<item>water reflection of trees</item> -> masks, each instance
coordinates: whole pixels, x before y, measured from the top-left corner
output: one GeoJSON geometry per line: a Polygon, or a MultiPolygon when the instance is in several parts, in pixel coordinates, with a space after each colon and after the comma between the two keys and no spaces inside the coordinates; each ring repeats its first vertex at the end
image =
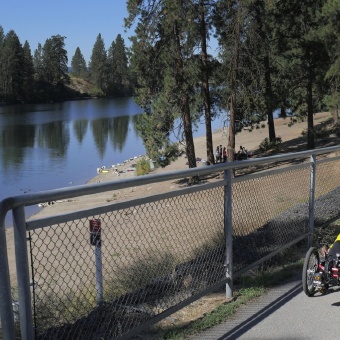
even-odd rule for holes
{"type": "Polygon", "coordinates": [[[37,126],[37,143],[38,147],[43,148],[47,148],[51,150],[51,154],[52,158],[57,157],[63,157],[66,153],[70,138],[69,130],[66,124],[62,121],[57,121],[48,123],[37,126]]]}
{"type": "Polygon", "coordinates": [[[100,119],[92,120],[91,123],[91,127],[94,141],[100,156],[101,160],[103,160],[107,144],[109,130],[108,119],[106,118],[102,118],[100,119]]]}
{"type": "Polygon", "coordinates": [[[1,131],[1,137],[0,141],[1,149],[3,150],[2,155],[2,162],[4,169],[14,164],[14,167],[19,167],[23,162],[25,154],[24,151],[24,147],[34,147],[35,131],[35,125],[10,125],[1,131]]]}
{"type": "Polygon", "coordinates": [[[73,122],[73,129],[76,137],[79,143],[81,144],[86,134],[88,126],[88,120],[84,119],[80,119],[73,122]]]}
{"type": "Polygon", "coordinates": [[[114,151],[119,150],[120,152],[122,151],[126,141],[128,137],[129,127],[129,123],[130,117],[128,116],[120,116],[122,117],[112,118],[110,122],[110,136],[109,134],[111,144],[114,150],[114,151]]]}
{"type": "Polygon", "coordinates": [[[114,150],[122,151],[126,141],[128,137],[128,132],[129,122],[130,116],[120,116],[122,117],[107,118],[97,119],[92,121],[91,125],[94,141],[100,156],[102,160],[106,150],[108,137],[114,150]]]}
{"type": "Polygon", "coordinates": [[[16,167],[20,166],[24,163],[25,153],[25,149],[37,146],[40,148],[45,148],[49,149],[52,158],[61,158],[65,156],[69,144],[70,136],[69,130],[66,124],[62,121],[53,122],[39,125],[9,125],[4,129],[1,130],[1,135],[0,144],[2,151],[2,163],[4,168],[13,165],[16,167]]]}
{"type": "MultiPolygon", "coordinates": [[[[32,148],[37,147],[43,149],[48,149],[52,158],[61,158],[65,156],[70,142],[70,128],[66,121],[56,121],[43,124],[35,125],[9,125],[5,128],[0,130],[0,144],[2,151],[1,155],[3,167],[5,168],[11,165],[17,167],[21,166],[24,162],[25,156],[25,148],[32,148]]],[[[122,152],[129,137],[129,133],[134,133],[137,137],[139,133],[136,126],[136,120],[137,116],[119,116],[121,117],[103,118],[92,120],[90,123],[94,143],[102,160],[109,140],[114,152],[122,152]],[[132,131],[129,131],[130,118],[132,122],[132,131]]],[[[79,144],[83,143],[89,127],[89,120],[85,119],[78,119],[73,122],[73,133],[79,144]]]]}

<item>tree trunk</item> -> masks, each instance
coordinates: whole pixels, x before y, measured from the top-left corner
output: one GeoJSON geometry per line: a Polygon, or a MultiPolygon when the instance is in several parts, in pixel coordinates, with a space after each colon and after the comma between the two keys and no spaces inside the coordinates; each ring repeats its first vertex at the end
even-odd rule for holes
{"type": "Polygon", "coordinates": [[[339,122],[339,110],[337,105],[337,108],[334,109],[332,113],[333,117],[333,123],[336,124],[339,122]]]}
{"type": "Polygon", "coordinates": [[[202,84],[202,89],[204,100],[205,125],[206,127],[206,144],[207,160],[210,164],[214,164],[215,162],[213,144],[211,122],[211,102],[209,84],[209,77],[207,61],[208,59],[207,51],[206,34],[206,26],[204,8],[204,1],[200,0],[200,32],[202,51],[201,50],[202,56],[203,71],[202,84]]]}
{"type": "Polygon", "coordinates": [[[308,149],[314,149],[315,147],[315,134],[314,130],[313,113],[313,98],[312,89],[313,83],[312,76],[310,68],[307,77],[308,75],[307,92],[307,103],[308,111],[307,113],[308,117],[307,119],[308,123],[307,144],[308,149]]]}
{"type": "MultiPolygon", "coordinates": [[[[180,98],[181,104],[180,110],[184,128],[184,132],[186,144],[186,153],[188,160],[189,168],[193,168],[197,166],[195,152],[193,136],[192,129],[191,115],[190,110],[189,99],[187,94],[183,93],[180,98]]],[[[175,58],[176,76],[177,81],[179,87],[182,86],[181,82],[183,78],[183,71],[184,65],[183,61],[181,57],[181,47],[179,39],[179,35],[178,30],[177,23],[175,20],[173,30],[174,36],[174,40],[176,45],[177,51],[175,58]]],[[[198,181],[197,176],[190,179],[190,184],[198,181]]]]}
{"type": "Polygon", "coordinates": [[[230,108],[230,120],[228,142],[227,148],[228,160],[229,162],[234,161],[235,145],[235,118],[237,111],[236,101],[237,85],[238,68],[239,56],[240,32],[241,21],[242,5],[242,0],[239,0],[238,3],[237,20],[235,30],[235,42],[233,59],[231,77],[231,85],[230,108]]]}
{"type": "Polygon", "coordinates": [[[182,102],[182,106],[181,111],[183,124],[184,126],[184,132],[186,143],[186,153],[189,165],[189,168],[193,168],[197,166],[196,161],[195,153],[195,149],[193,139],[192,125],[191,118],[189,102],[189,100],[188,96],[184,96],[182,102]]]}
{"type": "Polygon", "coordinates": [[[270,142],[276,142],[275,125],[274,127],[273,110],[272,99],[273,95],[272,94],[271,75],[270,64],[269,59],[268,52],[266,52],[264,57],[265,79],[265,93],[266,99],[265,97],[266,107],[266,113],[268,118],[268,122],[269,138],[270,142]]]}
{"type": "MultiPolygon", "coordinates": [[[[265,99],[265,112],[268,118],[269,139],[271,143],[276,141],[275,129],[273,115],[273,97],[271,79],[271,74],[270,61],[269,57],[268,48],[265,48],[262,55],[264,72],[265,88],[264,101],[265,99]]],[[[264,2],[260,2],[255,8],[256,20],[259,26],[259,32],[260,40],[263,46],[268,46],[269,42],[267,38],[268,32],[268,28],[266,24],[266,10],[264,2]]]]}

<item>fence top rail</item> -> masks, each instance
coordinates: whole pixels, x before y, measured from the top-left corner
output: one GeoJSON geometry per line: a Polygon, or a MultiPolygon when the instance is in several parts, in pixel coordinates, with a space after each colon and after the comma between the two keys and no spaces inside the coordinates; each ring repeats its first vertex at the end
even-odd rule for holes
{"type": "Polygon", "coordinates": [[[84,195],[95,194],[107,191],[120,189],[149,184],[156,182],[163,182],[169,180],[202,175],[223,171],[248,167],[251,166],[303,158],[313,155],[325,154],[340,150],[340,146],[334,146],[325,148],[292,153],[283,154],[260,158],[256,158],[240,161],[229,162],[206,167],[194,168],[178,171],[167,172],[163,173],[124,179],[117,181],[112,181],[101,183],[80,185],[70,188],[63,188],[16,196],[6,198],[0,202],[0,228],[4,226],[4,221],[8,211],[21,206],[27,206],[47,202],[51,200],[60,200],[84,195]]]}

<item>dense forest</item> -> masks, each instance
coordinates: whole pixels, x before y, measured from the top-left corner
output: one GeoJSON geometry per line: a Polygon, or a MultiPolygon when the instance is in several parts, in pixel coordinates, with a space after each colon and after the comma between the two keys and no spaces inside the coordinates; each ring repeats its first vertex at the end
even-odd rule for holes
{"type": "Polygon", "coordinates": [[[68,56],[65,47],[65,37],[58,35],[47,38],[43,46],[39,43],[33,55],[28,40],[22,45],[14,30],[11,30],[6,34],[0,25],[0,103],[17,103],[54,101],[86,96],[98,96],[115,97],[132,95],[133,88],[129,71],[127,52],[124,41],[119,34],[106,52],[103,40],[99,34],[93,47],[91,58],[88,66],[78,46],[71,60],[71,68],[68,67],[68,56]],[[78,90],[73,84],[78,82],[81,78],[90,84],[88,92],[78,90]]]}
{"type": "Polygon", "coordinates": [[[179,139],[184,141],[189,167],[196,167],[196,160],[193,139],[193,127],[201,120],[205,120],[206,132],[207,161],[214,164],[214,153],[212,140],[211,121],[222,110],[228,114],[228,159],[233,160],[235,148],[235,134],[242,125],[267,120],[269,143],[276,143],[273,112],[279,110],[282,117],[291,112],[308,120],[307,148],[314,148],[315,134],[312,115],[317,111],[328,110],[338,113],[340,73],[340,0],[184,0],[127,0],[128,17],[124,19],[126,28],[137,27],[131,39],[132,45],[128,50],[120,34],[107,50],[99,33],[93,48],[90,62],[87,66],[80,49],[77,49],[71,61],[71,73],[67,69],[68,59],[64,46],[64,37],[57,35],[47,39],[43,46],[39,45],[32,55],[28,41],[22,45],[13,30],[5,34],[0,26],[0,102],[53,100],[75,96],[68,86],[71,79],[85,79],[93,84],[95,89],[91,95],[114,96],[134,95],[136,101],[146,112],[139,117],[138,124],[149,156],[154,158],[161,153],[167,155],[174,151],[166,141],[176,122],[181,121],[183,134],[179,139]],[[218,50],[213,56],[209,44],[213,38],[218,44],[218,50]]]}

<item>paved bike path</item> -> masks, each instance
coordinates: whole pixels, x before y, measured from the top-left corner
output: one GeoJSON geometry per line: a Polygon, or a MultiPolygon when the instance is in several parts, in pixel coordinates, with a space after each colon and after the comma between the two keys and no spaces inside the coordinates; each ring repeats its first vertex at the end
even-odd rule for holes
{"type": "Polygon", "coordinates": [[[274,340],[301,340],[340,339],[339,331],[340,317],[340,291],[338,287],[329,290],[327,294],[323,295],[318,293],[313,297],[307,297],[302,290],[302,286],[301,279],[296,279],[271,289],[265,294],[256,300],[241,307],[234,317],[219,325],[214,327],[191,338],[196,340],[226,340],[238,339],[247,340],[267,339],[274,340]]]}

